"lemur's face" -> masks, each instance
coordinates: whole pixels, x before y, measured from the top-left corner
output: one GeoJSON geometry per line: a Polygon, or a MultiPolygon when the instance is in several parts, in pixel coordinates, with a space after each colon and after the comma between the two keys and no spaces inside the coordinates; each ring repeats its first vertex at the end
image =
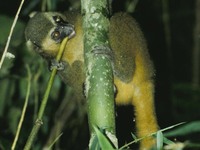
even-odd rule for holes
{"type": "Polygon", "coordinates": [[[27,45],[30,46],[44,57],[50,57],[51,55],[55,55],[55,53],[58,49],[60,45],[60,44],[65,37],[70,37],[74,35],[74,27],[72,24],[68,23],[65,16],[59,13],[51,12],[46,12],[44,13],[36,13],[29,21],[25,30],[25,36],[27,41],[27,45]]]}

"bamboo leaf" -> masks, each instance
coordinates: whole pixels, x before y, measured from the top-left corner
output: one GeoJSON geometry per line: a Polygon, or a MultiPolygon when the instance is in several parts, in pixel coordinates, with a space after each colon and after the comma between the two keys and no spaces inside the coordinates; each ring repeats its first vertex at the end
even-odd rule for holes
{"type": "Polygon", "coordinates": [[[102,150],[114,150],[113,146],[112,145],[108,139],[97,127],[93,126],[93,127],[98,139],[98,142],[102,150]]]}

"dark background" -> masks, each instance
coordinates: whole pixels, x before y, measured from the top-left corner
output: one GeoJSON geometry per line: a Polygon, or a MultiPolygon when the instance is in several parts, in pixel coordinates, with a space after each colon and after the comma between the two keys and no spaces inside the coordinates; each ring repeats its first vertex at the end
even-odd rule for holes
{"type": "MultiPolygon", "coordinates": [[[[145,36],[148,44],[150,54],[155,66],[156,72],[156,91],[155,96],[156,110],[160,127],[163,128],[182,122],[192,122],[200,120],[200,90],[198,78],[200,67],[195,62],[199,62],[199,56],[195,52],[195,48],[198,43],[195,43],[195,35],[199,35],[194,30],[199,21],[196,17],[197,9],[197,0],[140,0],[136,1],[126,0],[114,0],[112,8],[114,12],[124,11],[128,12],[138,21],[145,36]],[[197,81],[194,75],[197,74],[197,81]],[[193,68],[197,65],[198,69],[193,68]]],[[[26,1],[19,17],[19,22],[13,35],[9,51],[15,55],[15,59],[6,59],[0,72],[0,149],[10,149],[15,133],[25,98],[27,87],[27,70],[25,66],[29,65],[31,72],[31,92],[27,112],[17,146],[17,149],[21,149],[24,145],[34,122],[40,101],[42,97],[49,74],[46,62],[38,55],[26,49],[24,35],[24,28],[28,19],[28,14],[33,11],[40,11],[42,3],[39,0],[33,1],[26,1]]],[[[85,107],[85,101],[76,100],[72,90],[62,83],[57,76],[45,114],[44,123],[40,132],[34,145],[34,149],[40,149],[50,141],[55,138],[53,134],[58,135],[62,132],[63,134],[55,146],[55,149],[87,149],[89,137],[86,112],[85,107]]],[[[7,0],[0,3],[0,53],[2,54],[12,22],[20,2],[19,0],[7,0]]],[[[132,107],[128,106],[117,106],[117,130],[120,146],[132,140],[131,131],[134,135],[133,111],[132,107]]],[[[79,1],[50,0],[52,5],[48,10],[59,11],[65,11],[71,9],[81,10],[79,1]]],[[[197,132],[186,136],[174,137],[181,142],[187,141],[200,142],[197,132]]]]}

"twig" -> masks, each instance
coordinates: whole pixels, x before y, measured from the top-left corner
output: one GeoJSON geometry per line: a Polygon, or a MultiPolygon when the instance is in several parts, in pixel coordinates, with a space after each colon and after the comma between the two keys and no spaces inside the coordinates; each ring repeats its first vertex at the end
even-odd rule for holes
{"type": "Polygon", "coordinates": [[[18,18],[20,12],[22,7],[25,0],[21,0],[21,2],[15,17],[10,31],[6,45],[1,59],[0,64],[0,70],[1,68],[3,63],[6,55],[7,53],[7,52],[10,42],[14,29],[15,26],[17,22],[18,18]]]}
{"type": "MultiPolygon", "coordinates": [[[[28,150],[30,149],[35,138],[42,124],[43,124],[42,119],[46,106],[50,92],[50,91],[52,87],[53,83],[57,70],[58,69],[54,68],[53,69],[50,76],[47,86],[44,96],[42,100],[42,103],[41,103],[37,119],[36,120],[35,125],[33,127],[28,139],[24,148],[24,150],[28,150]]],[[[68,37],[66,37],[62,42],[57,55],[56,57],[56,61],[59,62],[61,58],[65,48],[65,46],[68,40],[68,37]]]]}

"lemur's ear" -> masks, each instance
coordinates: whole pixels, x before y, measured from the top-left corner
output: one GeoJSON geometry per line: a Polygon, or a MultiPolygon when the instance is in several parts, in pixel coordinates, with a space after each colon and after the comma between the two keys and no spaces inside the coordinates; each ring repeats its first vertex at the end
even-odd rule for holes
{"type": "Polygon", "coordinates": [[[38,12],[36,11],[34,11],[30,13],[29,16],[31,18],[35,16],[38,12]]]}

